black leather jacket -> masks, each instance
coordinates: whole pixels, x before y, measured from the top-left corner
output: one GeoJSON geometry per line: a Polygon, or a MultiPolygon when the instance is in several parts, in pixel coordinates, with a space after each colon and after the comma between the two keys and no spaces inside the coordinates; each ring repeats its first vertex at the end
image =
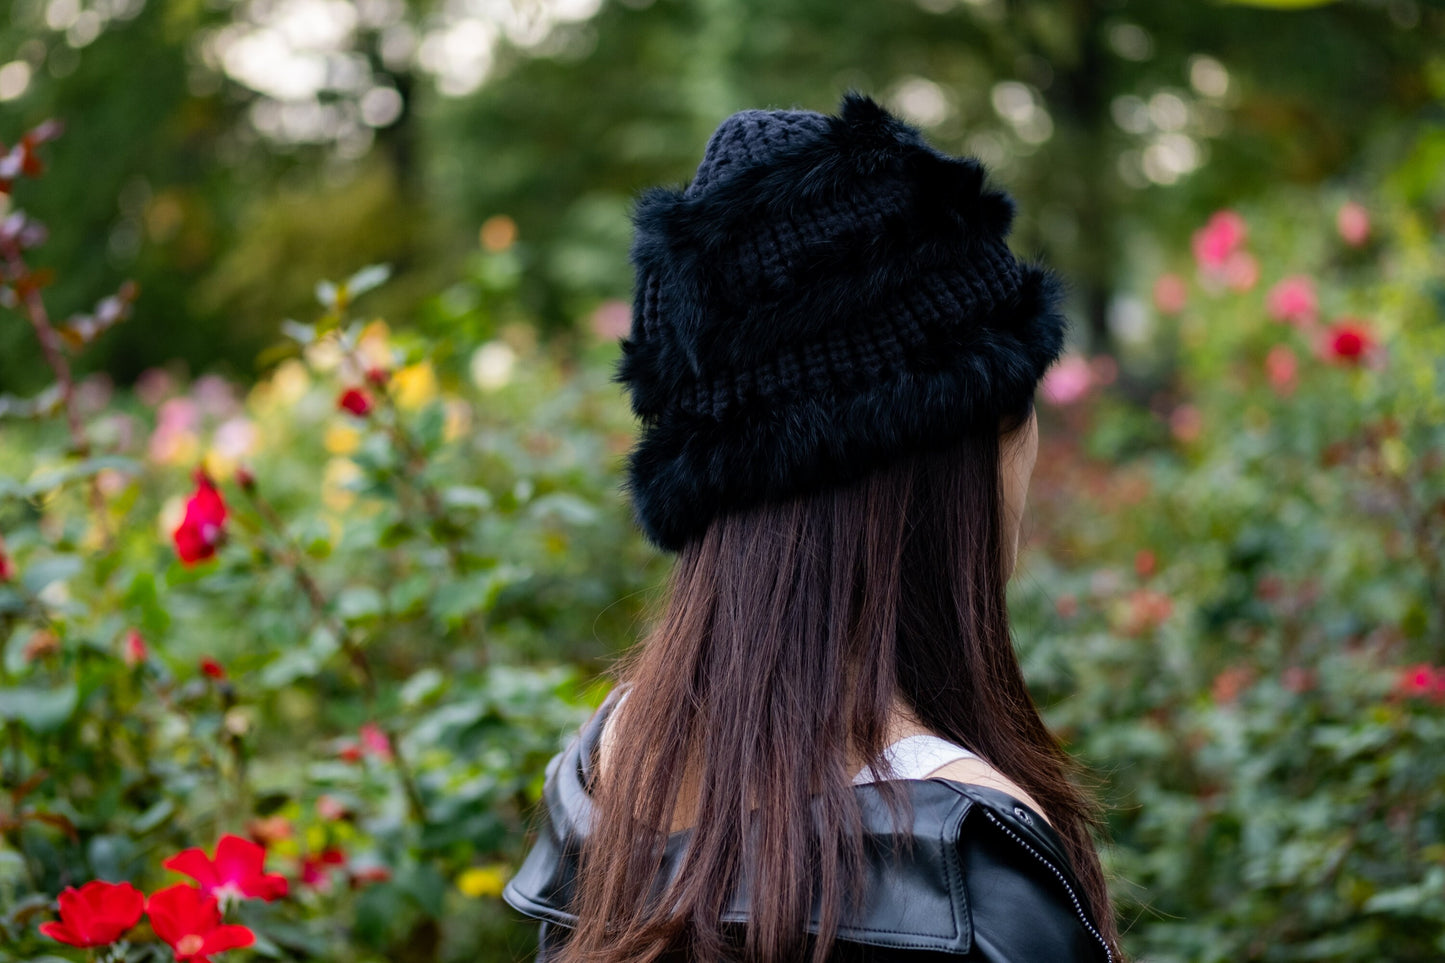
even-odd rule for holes
{"type": "MultiPolygon", "coordinates": [[[[863,816],[869,880],[862,910],[843,922],[832,958],[839,961],[936,961],[951,959],[997,963],[1115,963],[1087,910],[1058,835],[1037,813],[1004,792],[940,778],[904,781],[913,809],[911,852],[901,860],[890,857],[894,834],[889,813],[874,785],[854,786],[863,816]]],[[[579,846],[585,840],[592,804],[589,792],[595,748],[614,695],[582,729],[577,738],[549,762],[538,839],[502,895],[512,907],[541,921],[538,960],[543,962],[576,922],[569,909],[579,846]]],[[[746,923],[749,894],[743,888],[731,896],[726,922],[746,923]]],[[[682,855],[688,830],[671,837],[662,871],[670,876],[682,855]]]]}

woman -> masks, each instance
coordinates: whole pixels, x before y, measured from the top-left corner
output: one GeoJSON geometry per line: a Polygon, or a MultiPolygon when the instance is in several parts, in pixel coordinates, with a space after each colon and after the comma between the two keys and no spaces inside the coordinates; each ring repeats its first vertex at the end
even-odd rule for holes
{"type": "Polygon", "coordinates": [[[633,324],[617,372],[642,423],[625,482],[640,526],[657,547],[678,553],[666,606],[648,636],[619,669],[619,686],[549,770],[540,838],[505,894],[512,906],[542,920],[540,959],[564,961],[865,960],[1112,961],[1118,957],[1115,926],[1091,833],[1095,815],[1028,695],[1011,642],[1005,596],[1038,440],[1032,393],[1063,345],[1062,280],[1045,266],[1017,261],[1005,243],[1015,208],[975,159],[946,156],[869,98],[849,92],[837,117],[801,110],[743,110],[717,128],[687,189],[644,191],[635,209],[633,324]]]}

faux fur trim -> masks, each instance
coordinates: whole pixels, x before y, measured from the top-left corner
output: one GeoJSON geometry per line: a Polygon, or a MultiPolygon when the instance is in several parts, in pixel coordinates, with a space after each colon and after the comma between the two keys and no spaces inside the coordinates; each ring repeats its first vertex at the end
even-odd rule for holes
{"type": "Polygon", "coordinates": [[[1017,410],[1033,393],[1040,377],[1061,352],[1068,322],[1060,310],[1067,282],[1046,266],[1028,263],[1019,301],[1007,307],[988,336],[975,340],[971,351],[942,356],[941,364],[920,364],[850,394],[804,394],[752,405],[721,420],[670,409],[664,416],[645,420],[637,443],[629,457],[623,491],[631,500],[635,521],[652,543],[664,551],[677,552],[719,515],[759,503],[824,489],[856,480],[905,451],[948,444],[970,429],[997,424],[1004,413],[1017,410]]]}

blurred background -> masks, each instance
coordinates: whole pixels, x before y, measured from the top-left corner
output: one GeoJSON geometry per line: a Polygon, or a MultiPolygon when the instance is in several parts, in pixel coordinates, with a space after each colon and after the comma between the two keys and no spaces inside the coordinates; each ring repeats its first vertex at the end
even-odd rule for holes
{"type": "MultiPolygon", "coordinates": [[[[1445,200],[1445,4],[1431,0],[1147,2],[1092,0],[0,0],[0,415],[0,960],[83,959],[82,951],[37,933],[63,887],[100,879],[151,888],[180,880],[161,867],[167,855],[235,832],[263,845],[291,895],[229,909],[257,941],[226,956],[351,961],[524,960],[534,928],[501,903],[549,757],[605,691],[598,674],[645,628],[669,561],[640,543],[617,487],[633,424],[609,371],[629,322],[628,207],[643,186],[686,183],[714,126],[735,109],[772,106],[832,111],[847,88],[873,94],[950,152],[976,155],[1019,202],[1014,251],[1050,261],[1070,280],[1071,347],[1041,390],[1043,442],[1012,607],[1018,644],[1045,715],[1097,779],[1128,948],[1141,961],[1445,960],[1445,200]]],[[[140,923],[124,958],[168,959],[164,936],[140,923]]]]}

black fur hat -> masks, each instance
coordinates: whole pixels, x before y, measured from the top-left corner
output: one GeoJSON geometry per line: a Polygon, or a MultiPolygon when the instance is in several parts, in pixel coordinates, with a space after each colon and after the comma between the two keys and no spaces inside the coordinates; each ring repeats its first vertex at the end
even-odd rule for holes
{"type": "Polygon", "coordinates": [[[836,117],[803,110],[745,110],[726,118],[711,137],[695,177],[685,190],[651,187],[636,199],[631,257],[636,272],[631,333],[623,339],[615,380],[625,385],[642,428],[623,483],[644,534],[663,550],[676,551],[723,512],[854,480],[904,451],[941,444],[1025,407],[1042,375],[1062,349],[1067,320],[1060,312],[1064,280],[1045,265],[1017,260],[1005,242],[1016,208],[1005,191],[985,188],[986,170],[976,158],[947,156],[867,96],[849,91],[836,117]]]}

